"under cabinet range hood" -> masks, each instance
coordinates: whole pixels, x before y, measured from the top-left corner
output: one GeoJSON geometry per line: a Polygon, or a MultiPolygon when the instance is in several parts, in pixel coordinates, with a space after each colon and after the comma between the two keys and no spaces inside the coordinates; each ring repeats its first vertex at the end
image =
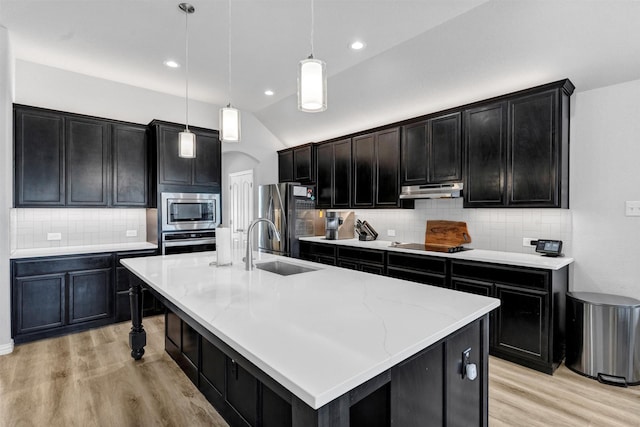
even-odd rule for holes
{"type": "Polygon", "coordinates": [[[402,186],[401,190],[400,199],[424,199],[447,198],[457,198],[462,196],[463,184],[462,182],[454,182],[456,183],[434,184],[407,186],[402,186]]]}

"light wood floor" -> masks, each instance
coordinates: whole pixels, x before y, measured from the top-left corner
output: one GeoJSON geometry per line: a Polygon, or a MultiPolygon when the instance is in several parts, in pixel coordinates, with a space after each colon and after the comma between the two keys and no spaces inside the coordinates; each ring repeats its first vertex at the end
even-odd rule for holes
{"type": "MultiPolygon", "coordinates": [[[[164,327],[162,315],[144,320],[148,343],[142,361],[136,362],[129,357],[128,340],[129,322],[72,335],[17,346],[12,354],[0,357],[0,426],[157,426],[208,426],[221,427],[227,425],[164,351],[164,327]]],[[[625,388],[607,386],[573,373],[562,365],[552,377],[496,358],[490,358],[490,426],[640,426],[640,386],[625,388]]]]}

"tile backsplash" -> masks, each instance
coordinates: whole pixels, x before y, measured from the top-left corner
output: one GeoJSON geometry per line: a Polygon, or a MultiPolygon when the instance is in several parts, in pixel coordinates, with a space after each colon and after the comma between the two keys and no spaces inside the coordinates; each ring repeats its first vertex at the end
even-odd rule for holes
{"type": "Polygon", "coordinates": [[[572,218],[571,211],[567,209],[507,209],[501,208],[463,209],[463,198],[455,199],[421,199],[415,201],[415,209],[356,210],[356,218],[369,221],[379,234],[379,239],[404,242],[424,242],[427,219],[440,220],[465,221],[472,239],[471,248],[526,253],[534,253],[534,246],[523,247],[523,238],[563,240],[563,253],[571,255],[572,229],[572,218]],[[388,230],[395,230],[395,237],[388,235],[388,230]]]}
{"type": "Polygon", "coordinates": [[[27,209],[12,209],[11,216],[11,250],[23,249],[121,243],[142,242],[146,241],[146,209],[109,209],[41,208],[27,209]],[[48,240],[49,233],[59,233],[60,240],[48,240]],[[128,231],[136,236],[126,236],[128,231]]]}

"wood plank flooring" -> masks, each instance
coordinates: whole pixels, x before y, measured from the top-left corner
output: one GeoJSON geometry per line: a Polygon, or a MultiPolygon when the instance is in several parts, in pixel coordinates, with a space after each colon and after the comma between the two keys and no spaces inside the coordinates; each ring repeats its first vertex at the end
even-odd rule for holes
{"type": "MultiPolygon", "coordinates": [[[[12,354],[0,357],[0,426],[209,426],[220,427],[228,426],[164,351],[164,324],[162,316],[144,319],[148,342],[143,360],[136,362],[130,358],[128,344],[129,323],[123,323],[67,336],[17,346],[12,354]]],[[[607,386],[574,373],[562,366],[552,377],[496,358],[490,358],[489,424],[493,426],[640,426],[640,386],[625,388],[607,386]]]]}

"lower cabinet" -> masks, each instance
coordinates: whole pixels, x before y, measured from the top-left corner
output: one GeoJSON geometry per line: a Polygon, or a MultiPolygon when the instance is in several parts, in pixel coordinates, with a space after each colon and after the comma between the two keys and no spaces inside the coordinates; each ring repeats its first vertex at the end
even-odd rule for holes
{"type": "Polygon", "coordinates": [[[385,255],[384,251],[367,249],[345,246],[338,246],[337,250],[336,265],[340,267],[381,275],[385,274],[385,255]]]}
{"type": "Polygon", "coordinates": [[[317,243],[300,240],[300,258],[306,260],[320,263],[328,265],[336,265],[336,245],[317,243]]]}
{"type": "Polygon", "coordinates": [[[447,280],[447,259],[421,255],[416,255],[389,251],[387,254],[387,275],[391,277],[407,280],[440,287],[448,287],[447,280]]]}
{"type": "MultiPolygon", "coordinates": [[[[12,294],[12,333],[15,344],[22,343],[88,329],[130,319],[129,288],[129,276],[126,269],[118,263],[121,258],[156,255],[156,250],[111,253],[18,259],[11,260],[12,294]]],[[[157,314],[163,310],[163,306],[148,292],[144,292],[145,315],[157,314]]]]}

